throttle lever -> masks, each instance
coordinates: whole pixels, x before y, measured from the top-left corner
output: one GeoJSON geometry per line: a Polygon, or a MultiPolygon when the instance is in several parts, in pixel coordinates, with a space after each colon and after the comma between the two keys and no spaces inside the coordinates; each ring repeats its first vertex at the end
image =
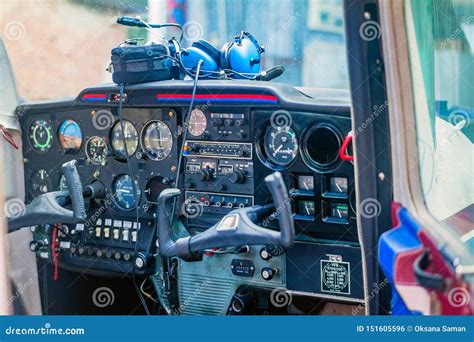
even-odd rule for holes
{"type": "Polygon", "coordinates": [[[196,252],[216,247],[217,248],[232,247],[244,245],[266,245],[271,244],[281,246],[285,248],[292,246],[294,239],[294,224],[290,208],[287,190],[280,172],[275,172],[264,179],[273,198],[275,210],[279,217],[280,232],[258,226],[257,223],[262,214],[269,211],[270,206],[255,206],[233,210],[225,216],[216,224],[205,231],[192,236],[181,237],[175,241],[172,237],[170,222],[168,217],[169,207],[174,199],[182,192],[178,189],[173,188],[163,190],[158,197],[157,216],[157,231],[161,255],[165,257],[177,256],[185,258],[196,252]]]}
{"type": "Polygon", "coordinates": [[[74,216],[77,220],[85,220],[87,217],[84,200],[83,194],[82,185],[76,166],[76,160],[72,160],[67,162],[62,165],[62,171],[66,179],[69,194],[71,198],[72,205],[74,216]]]}

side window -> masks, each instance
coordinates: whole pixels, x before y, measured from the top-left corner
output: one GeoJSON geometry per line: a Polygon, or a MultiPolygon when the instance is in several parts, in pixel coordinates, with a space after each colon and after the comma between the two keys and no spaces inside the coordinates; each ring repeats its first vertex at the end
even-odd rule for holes
{"type": "Polygon", "coordinates": [[[416,119],[417,144],[419,159],[419,169],[425,201],[430,213],[452,231],[455,237],[460,239],[474,250],[474,235],[471,231],[474,227],[474,147],[474,3],[470,1],[456,0],[437,1],[433,0],[407,0],[405,4],[411,71],[412,69],[416,119]]]}

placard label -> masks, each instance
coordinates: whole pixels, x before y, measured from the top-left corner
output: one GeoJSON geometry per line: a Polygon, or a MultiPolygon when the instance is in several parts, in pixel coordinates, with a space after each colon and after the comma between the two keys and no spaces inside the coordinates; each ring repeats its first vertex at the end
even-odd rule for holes
{"type": "Polygon", "coordinates": [[[350,294],[350,263],[341,261],[321,260],[321,291],[330,293],[339,294],[350,294]]]}

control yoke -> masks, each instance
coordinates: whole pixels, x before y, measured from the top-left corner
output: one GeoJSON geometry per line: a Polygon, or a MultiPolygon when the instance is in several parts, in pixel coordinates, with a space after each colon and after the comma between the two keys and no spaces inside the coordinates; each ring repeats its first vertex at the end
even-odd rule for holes
{"type": "Polygon", "coordinates": [[[68,188],[68,192],[64,191],[57,191],[45,193],[35,198],[25,209],[19,216],[8,219],[8,229],[10,233],[21,228],[39,224],[72,223],[76,223],[84,221],[87,218],[82,190],[82,186],[80,178],[76,168],[76,161],[72,160],[62,165],[62,171],[66,179],[68,188]],[[67,202],[67,196],[70,196],[72,204],[72,211],[64,208],[67,202]]]}
{"type": "Polygon", "coordinates": [[[161,255],[167,257],[177,256],[185,258],[196,252],[214,248],[218,248],[247,245],[278,245],[288,249],[294,242],[294,225],[287,190],[280,172],[275,172],[264,179],[273,199],[275,205],[257,206],[237,209],[232,211],[221,219],[218,223],[201,233],[181,238],[175,241],[172,239],[169,215],[169,209],[175,199],[182,192],[178,189],[166,189],[161,192],[158,198],[157,217],[157,229],[161,255]],[[274,218],[274,213],[278,214],[280,232],[258,226],[256,223],[267,217],[274,218]]]}

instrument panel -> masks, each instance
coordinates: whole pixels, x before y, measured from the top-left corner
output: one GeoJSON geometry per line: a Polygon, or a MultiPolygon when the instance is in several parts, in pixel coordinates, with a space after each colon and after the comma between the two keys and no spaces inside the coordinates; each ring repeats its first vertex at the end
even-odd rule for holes
{"type": "MultiPolygon", "coordinates": [[[[244,89],[233,89],[232,102],[218,101],[219,97],[211,95],[206,102],[197,101],[187,119],[189,103],[184,100],[160,102],[154,88],[139,89],[129,93],[123,111],[123,122],[119,120],[115,87],[86,90],[75,101],[31,107],[21,121],[24,131],[25,179],[28,186],[27,202],[44,192],[68,189],[60,170],[61,164],[72,159],[77,159],[78,171],[84,186],[98,181],[104,183],[106,198],[87,201],[88,219],[84,225],[65,227],[67,234],[60,234],[63,251],[59,262],[65,267],[111,275],[126,273],[149,274],[153,272],[152,256],[155,252],[155,222],[156,200],[162,190],[177,185],[182,193],[176,210],[191,234],[202,231],[219,221],[225,214],[237,208],[271,203],[272,199],[264,184],[264,177],[275,171],[281,171],[288,188],[297,232],[298,248],[308,242],[321,244],[331,240],[330,245],[337,245],[342,260],[354,258],[358,250],[353,165],[339,158],[339,150],[344,138],[352,128],[348,107],[340,104],[319,106],[303,96],[297,101],[285,101],[285,87],[271,103],[250,100],[247,93],[241,102],[234,101],[244,89]],[[91,92],[104,92],[105,103],[83,101],[81,96],[91,92]],[[180,147],[183,147],[181,170],[177,170],[180,147]],[[130,173],[127,158],[133,171],[133,178],[130,173]]],[[[285,273],[302,276],[306,268],[315,264],[309,258],[305,264],[293,265],[289,262],[278,280],[283,282],[285,273]]],[[[278,229],[277,221],[271,219],[264,222],[265,227],[278,229]]],[[[362,296],[361,288],[359,293],[338,293],[347,297],[362,296]]],[[[318,283],[314,282],[309,288],[318,293],[318,283]]],[[[165,89],[174,94],[184,89],[165,89]]],[[[293,291],[302,290],[296,282],[293,291]]]]}

